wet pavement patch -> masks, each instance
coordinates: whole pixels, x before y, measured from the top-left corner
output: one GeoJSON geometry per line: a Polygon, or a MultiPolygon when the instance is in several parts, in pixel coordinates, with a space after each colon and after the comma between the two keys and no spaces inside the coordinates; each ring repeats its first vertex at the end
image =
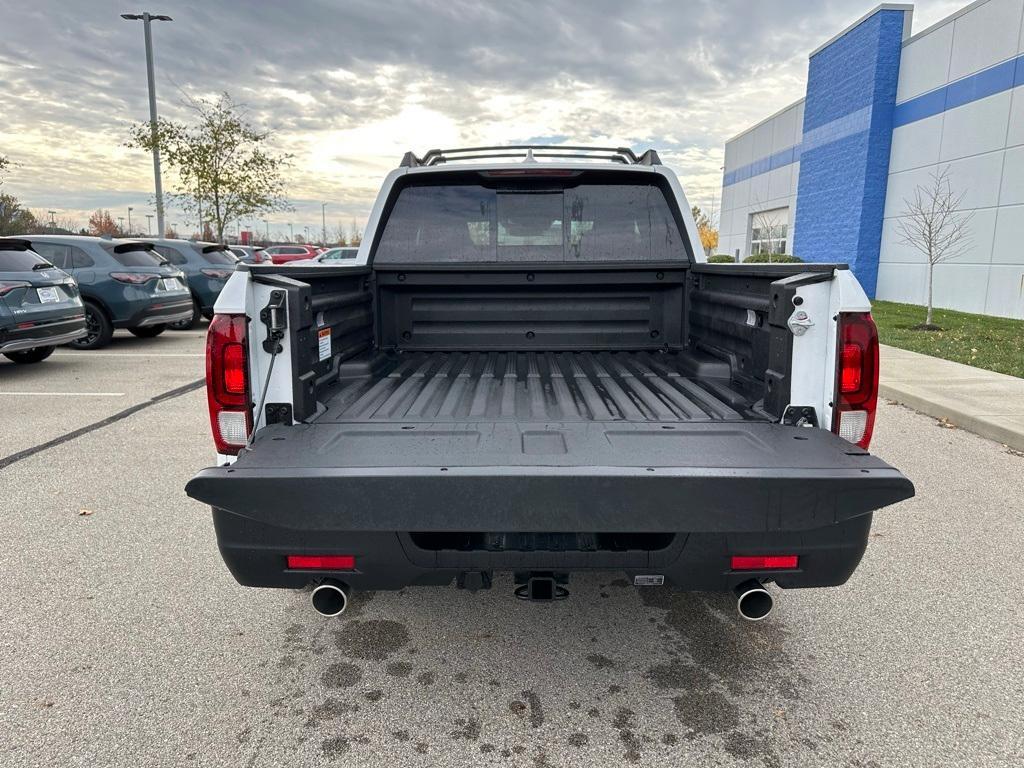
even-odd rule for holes
{"type": "Polygon", "coordinates": [[[677,658],[669,662],[653,666],[646,672],[645,676],[656,689],[664,690],[693,689],[702,689],[710,687],[714,679],[702,669],[690,663],[683,662],[677,658]]]}
{"type": "Polygon", "coordinates": [[[540,698],[536,693],[528,690],[521,692],[529,707],[529,717],[530,723],[533,728],[539,728],[544,722],[544,712],[540,698]]]}
{"type": "Polygon", "coordinates": [[[359,711],[359,705],[343,701],[333,698],[329,698],[315,707],[310,715],[306,725],[310,727],[317,726],[325,721],[338,719],[346,715],[355,713],[359,711]]]}
{"type": "Polygon", "coordinates": [[[361,620],[347,622],[344,627],[335,633],[335,643],[339,650],[349,657],[375,661],[383,661],[409,643],[409,632],[403,624],[388,620],[361,620]]]}
{"type": "Polygon", "coordinates": [[[713,690],[691,690],[674,697],[672,701],[678,721],[700,735],[723,733],[739,725],[740,717],[737,705],[721,693],[713,690]]]}
{"type": "Polygon", "coordinates": [[[331,664],[325,671],[322,678],[324,685],[331,688],[346,688],[354,686],[362,679],[363,673],[361,668],[351,663],[344,662],[340,663],[331,664]]]}
{"type": "Polygon", "coordinates": [[[322,749],[325,754],[332,757],[347,753],[351,747],[350,740],[344,736],[337,736],[322,741],[322,749]]]}
{"type": "Polygon", "coordinates": [[[482,731],[482,726],[478,719],[474,717],[456,720],[455,723],[459,727],[450,734],[453,739],[465,739],[473,741],[478,740],[482,731]]]}
{"type": "Polygon", "coordinates": [[[624,759],[630,762],[638,762],[641,756],[640,751],[641,743],[635,732],[635,714],[630,708],[621,707],[616,710],[612,725],[619,732],[619,737],[626,749],[624,759]]]}
{"type": "Polygon", "coordinates": [[[579,748],[586,746],[589,742],[589,738],[587,734],[578,732],[570,735],[568,738],[568,743],[572,746],[579,748]]]}
{"type": "Polygon", "coordinates": [[[615,662],[610,658],[601,654],[591,654],[586,657],[588,662],[598,669],[606,669],[615,667],[615,662]]]}
{"type": "Polygon", "coordinates": [[[411,673],[414,667],[410,663],[402,661],[392,662],[387,664],[385,669],[388,675],[401,678],[408,677],[411,673]]]}

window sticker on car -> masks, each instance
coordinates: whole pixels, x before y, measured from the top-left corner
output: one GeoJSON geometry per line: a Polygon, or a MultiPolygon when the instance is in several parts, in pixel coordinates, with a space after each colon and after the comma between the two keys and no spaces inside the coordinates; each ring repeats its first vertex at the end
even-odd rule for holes
{"type": "Polygon", "coordinates": [[[318,356],[319,362],[330,358],[331,354],[331,332],[330,328],[323,328],[318,331],[318,356]]]}
{"type": "Polygon", "coordinates": [[[52,286],[48,287],[41,287],[36,289],[39,300],[41,304],[52,303],[56,303],[60,301],[60,296],[57,287],[52,286]]]}

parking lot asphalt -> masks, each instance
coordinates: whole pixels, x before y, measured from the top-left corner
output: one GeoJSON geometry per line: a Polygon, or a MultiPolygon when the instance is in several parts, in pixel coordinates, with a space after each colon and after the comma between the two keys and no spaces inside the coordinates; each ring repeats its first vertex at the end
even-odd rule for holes
{"type": "MultiPolygon", "coordinates": [[[[916,482],[918,497],[877,514],[868,553],[850,582],[839,589],[777,592],[777,611],[766,623],[744,623],[727,596],[632,588],[615,572],[573,579],[570,600],[544,606],[515,601],[507,577],[498,578],[492,591],[473,594],[450,587],[360,595],[344,618],[325,620],[314,614],[302,592],[243,589],[236,585],[220,561],[207,509],[184,497],[183,484],[212,458],[203,391],[196,390],[161,400],[0,468],[4,561],[0,590],[0,764],[6,766],[105,765],[572,766],[855,766],[1020,765],[1024,757],[1024,683],[1019,660],[1024,624],[1017,567],[1024,535],[1024,455],[903,408],[881,405],[873,448],[916,482]]],[[[62,352],[40,365],[21,368],[0,364],[0,461],[187,384],[202,375],[202,331],[145,339],[121,338],[103,354],[62,352]]]]}
{"type": "Polygon", "coordinates": [[[109,347],[93,352],[80,352],[67,347],[59,348],[43,364],[17,365],[0,356],[0,412],[17,414],[17,422],[0,431],[0,458],[37,445],[84,427],[166,391],[200,380],[206,374],[203,351],[204,328],[185,332],[167,332],[153,339],[139,339],[124,331],[118,331],[109,347]]]}

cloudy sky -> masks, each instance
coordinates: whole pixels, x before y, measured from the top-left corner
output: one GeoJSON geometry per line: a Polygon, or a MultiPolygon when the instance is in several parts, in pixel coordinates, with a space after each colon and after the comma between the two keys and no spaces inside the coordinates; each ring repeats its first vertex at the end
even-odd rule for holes
{"type": "MultiPolygon", "coordinates": [[[[409,148],[420,153],[432,147],[543,141],[654,147],[679,174],[692,200],[707,208],[719,191],[724,140],[803,95],[809,51],[872,8],[874,0],[678,0],[624,3],[595,0],[565,2],[430,0],[303,0],[272,2],[150,0],[148,8],[103,0],[0,0],[0,151],[18,164],[3,187],[31,207],[84,223],[92,209],[108,208],[116,218],[132,205],[138,217],[152,211],[152,165],[148,154],[123,148],[129,123],[148,117],[142,24],[120,20],[119,13],[145,10],[172,15],[173,23],[154,23],[159,109],[163,117],[185,117],[182,96],[203,97],[226,91],[247,107],[256,123],[274,132],[273,145],[296,156],[287,182],[294,211],[271,216],[271,232],[320,228],[320,202],[328,202],[328,228],[365,217],[382,177],[409,148]]],[[[922,29],[966,4],[966,0],[925,0],[916,6],[914,30],[922,29]]],[[[167,221],[189,231],[182,214],[171,209],[167,221]]]]}

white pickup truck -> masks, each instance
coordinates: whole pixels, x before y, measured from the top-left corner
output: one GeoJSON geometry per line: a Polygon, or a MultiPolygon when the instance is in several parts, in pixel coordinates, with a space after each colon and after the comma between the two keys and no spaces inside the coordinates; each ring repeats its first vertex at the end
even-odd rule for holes
{"type": "Polygon", "coordinates": [[[220,296],[207,341],[208,400],[218,465],[201,471],[187,486],[188,495],[210,504],[222,557],[240,584],[312,589],[313,606],[326,616],[344,612],[351,590],[451,584],[470,589],[490,588],[494,572],[511,572],[514,595],[535,601],[564,598],[572,572],[623,571],[635,586],[736,591],[739,613],[753,621],[769,615],[774,601],[765,583],[787,588],[835,586],[848,580],[865,551],[873,511],[914,495],[911,481],[869,452],[877,397],[878,342],[866,295],[844,264],[708,265],[680,183],[652,151],[528,146],[409,153],[383,183],[356,259],[342,266],[239,265],[220,296]]]}

